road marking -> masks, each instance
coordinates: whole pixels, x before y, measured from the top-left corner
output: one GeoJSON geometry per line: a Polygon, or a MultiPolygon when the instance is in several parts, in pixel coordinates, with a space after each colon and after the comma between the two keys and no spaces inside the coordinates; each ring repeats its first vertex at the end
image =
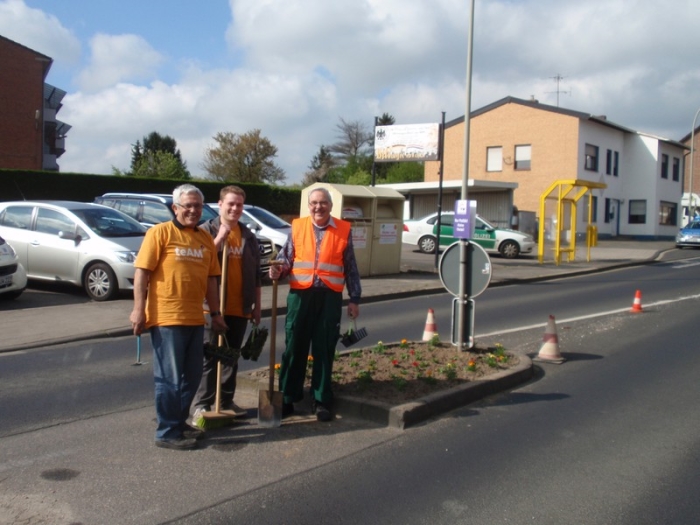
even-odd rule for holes
{"type": "MultiPolygon", "coordinates": [[[[584,320],[592,319],[613,314],[621,313],[630,311],[632,307],[626,307],[608,311],[557,320],[558,323],[569,323],[584,320]]],[[[485,334],[476,334],[475,337],[490,337],[526,330],[546,327],[548,322],[531,325],[518,327],[485,334]]],[[[663,300],[652,303],[644,303],[644,308],[648,308],[687,300],[700,299],[700,293],[694,295],[681,297],[675,299],[663,300]]]]}

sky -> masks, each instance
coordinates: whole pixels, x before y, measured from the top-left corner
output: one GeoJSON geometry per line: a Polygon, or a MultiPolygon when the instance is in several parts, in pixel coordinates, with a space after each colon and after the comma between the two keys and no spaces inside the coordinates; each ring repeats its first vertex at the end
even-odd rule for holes
{"type": "MultiPolygon", "coordinates": [[[[67,92],[57,118],[73,126],[66,139],[66,153],[58,159],[61,171],[106,174],[129,169],[132,144],[154,131],[174,138],[193,177],[204,177],[203,158],[218,131],[242,134],[257,129],[279,149],[275,161],[286,173],[286,184],[300,183],[319,147],[337,142],[339,120],[363,122],[370,131],[375,117],[389,112],[399,125],[439,122],[444,110],[447,121],[463,116],[466,110],[467,58],[470,1],[462,0],[0,0],[0,34],[54,59],[46,81],[67,92]]],[[[690,0],[475,0],[471,94],[472,111],[510,95],[597,115],[641,132],[678,140],[689,133],[700,104],[700,30],[700,1],[690,0]]]]}

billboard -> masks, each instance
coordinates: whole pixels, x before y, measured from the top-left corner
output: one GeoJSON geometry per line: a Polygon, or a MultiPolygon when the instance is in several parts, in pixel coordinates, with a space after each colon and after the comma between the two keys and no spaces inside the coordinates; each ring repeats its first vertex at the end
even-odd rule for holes
{"type": "Polygon", "coordinates": [[[436,122],[426,124],[378,126],[375,129],[374,160],[378,162],[423,161],[431,161],[438,160],[440,125],[436,122]]]}

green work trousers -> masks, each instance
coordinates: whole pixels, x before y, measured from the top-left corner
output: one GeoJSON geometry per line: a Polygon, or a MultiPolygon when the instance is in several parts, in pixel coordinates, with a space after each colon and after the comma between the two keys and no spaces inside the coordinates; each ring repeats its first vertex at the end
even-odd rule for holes
{"type": "Polygon", "coordinates": [[[328,289],[311,288],[303,290],[290,290],[287,300],[287,311],[285,327],[286,347],[282,356],[279,385],[284,397],[284,404],[302,401],[310,345],[313,359],[311,387],[311,394],[316,401],[328,406],[332,405],[333,397],[331,387],[333,362],[339,337],[342,308],[342,294],[328,289]]]}

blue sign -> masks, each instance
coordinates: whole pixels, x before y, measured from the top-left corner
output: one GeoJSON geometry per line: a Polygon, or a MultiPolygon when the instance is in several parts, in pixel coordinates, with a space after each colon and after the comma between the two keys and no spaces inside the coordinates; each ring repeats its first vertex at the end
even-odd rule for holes
{"type": "Polygon", "coordinates": [[[456,200],[454,209],[455,213],[454,217],[453,236],[459,239],[467,240],[473,237],[475,224],[476,212],[476,201],[462,200],[456,200]]]}

